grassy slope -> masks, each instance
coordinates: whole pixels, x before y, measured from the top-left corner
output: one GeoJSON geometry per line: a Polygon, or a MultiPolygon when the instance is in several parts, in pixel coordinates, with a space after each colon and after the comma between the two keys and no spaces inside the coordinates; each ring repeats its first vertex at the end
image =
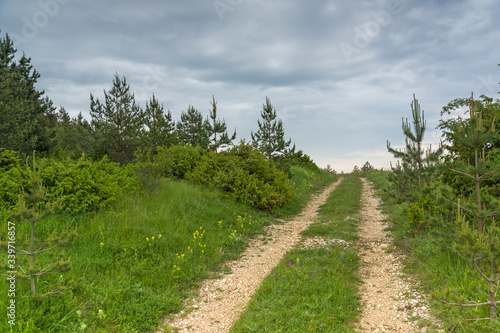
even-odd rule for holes
{"type": "MultiPolygon", "coordinates": [[[[345,249],[339,245],[333,245],[326,248],[312,249],[295,249],[289,252],[280,263],[264,281],[244,313],[231,332],[354,332],[354,326],[357,319],[359,305],[357,291],[358,278],[356,274],[359,266],[358,258],[355,249],[351,247],[345,249]]],[[[307,237],[322,236],[326,239],[343,239],[351,242],[357,238],[355,220],[350,218],[358,212],[360,205],[361,182],[358,177],[347,176],[329,198],[326,204],[322,206],[317,221],[302,233],[307,237]]]]}
{"type": "MultiPolygon", "coordinates": [[[[166,182],[153,193],[140,195],[133,198],[123,198],[114,208],[102,211],[93,217],[72,218],[60,216],[38,223],[36,235],[37,239],[43,239],[53,232],[57,232],[78,227],[79,238],[64,249],[55,249],[37,257],[38,261],[47,261],[49,255],[61,255],[66,258],[71,257],[72,269],[68,273],[42,276],[37,283],[40,292],[47,291],[58,283],[63,285],[75,281],[77,286],[63,296],[52,296],[36,302],[31,301],[27,282],[18,282],[17,291],[16,332],[71,332],[75,331],[96,332],[146,332],[154,330],[164,316],[181,309],[183,300],[195,289],[199,281],[210,276],[211,272],[223,269],[222,264],[228,259],[235,259],[244,248],[249,237],[262,231],[262,227],[274,221],[274,216],[237,203],[215,191],[193,186],[185,182],[172,181],[166,182]]],[[[291,181],[299,195],[277,216],[288,216],[303,207],[311,194],[333,181],[335,177],[323,172],[314,174],[302,168],[293,168],[294,176],[291,181]]],[[[18,225],[18,240],[27,239],[28,225],[18,225]]],[[[6,332],[10,329],[5,319],[0,324],[0,331],[6,332]]],[[[8,284],[1,284],[0,294],[7,295],[8,284]]]]}

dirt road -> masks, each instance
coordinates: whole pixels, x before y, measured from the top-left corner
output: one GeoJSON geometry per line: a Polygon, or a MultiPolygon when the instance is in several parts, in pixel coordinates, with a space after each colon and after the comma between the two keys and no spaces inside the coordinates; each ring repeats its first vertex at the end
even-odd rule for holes
{"type": "Polygon", "coordinates": [[[363,205],[359,218],[360,222],[358,232],[360,239],[358,243],[358,251],[362,264],[361,273],[363,284],[360,290],[363,313],[360,321],[361,331],[395,333],[426,332],[429,328],[427,322],[431,320],[425,300],[412,285],[410,281],[404,278],[401,261],[402,257],[392,252],[391,240],[385,231],[384,216],[378,208],[379,199],[375,197],[373,188],[369,182],[362,178],[363,184],[363,189],[361,201],[363,205]],[[420,318],[425,320],[410,320],[420,318]]]}
{"type": "Polygon", "coordinates": [[[228,332],[249,301],[252,295],[260,285],[262,281],[279,262],[285,254],[299,242],[301,232],[307,228],[314,220],[318,208],[325,203],[330,194],[342,180],[341,179],[313,198],[299,216],[281,225],[273,225],[267,229],[271,241],[267,242],[257,239],[251,241],[247,249],[239,260],[228,263],[233,273],[225,276],[221,279],[206,280],[199,290],[199,297],[191,303],[186,305],[186,310],[177,315],[175,319],[167,323],[171,326],[178,328],[180,332],[215,333],[228,332]]]}

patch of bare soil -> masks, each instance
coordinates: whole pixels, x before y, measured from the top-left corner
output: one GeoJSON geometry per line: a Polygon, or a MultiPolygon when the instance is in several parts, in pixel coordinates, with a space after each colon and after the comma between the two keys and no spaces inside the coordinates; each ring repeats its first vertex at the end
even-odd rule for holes
{"type": "Polygon", "coordinates": [[[360,322],[361,331],[405,333],[430,331],[430,325],[433,321],[428,311],[428,306],[425,299],[417,290],[409,279],[404,278],[402,271],[402,256],[392,253],[391,240],[384,230],[384,215],[378,210],[379,200],[374,194],[372,186],[367,180],[362,178],[363,184],[362,202],[363,206],[360,215],[358,251],[362,264],[361,273],[363,284],[360,291],[363,310],[360,322]]]}
{"type": "Polygon", "coordinates": [[[234,273],[224,276],[220,279],[210,279],[203,282],[196,299],[191,299],[185,304],[186,309],[167,322],[171,327],[178,328],[180,332],[213,333],[228,332],[248,303],[252,294],[257,290],[263,280],[279,262],[285,253],[294,247],[300,240],[300,233],[304,230],[313,222],[319,206],[325,203],[329,195],[342,180],[341,179],[320,194],[313,198],[299,216],[280,225],[273,225],[268,228],[268,235],[266,240],[260,239],[253,239],[240,259],[226,263],[234,273]]]}

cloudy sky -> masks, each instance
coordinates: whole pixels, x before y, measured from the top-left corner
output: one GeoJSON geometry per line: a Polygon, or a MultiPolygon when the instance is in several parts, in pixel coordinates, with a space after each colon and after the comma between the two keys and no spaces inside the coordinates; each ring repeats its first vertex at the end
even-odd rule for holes
{"type": "Polygon", "coordinates": [[[104,89],[110,90],[114,73],[126,77],[141,107],[154,93],[177,120],[190,104],[207,116],[212,94],[218,102],[218,111],[231,129],[237,127],[238,140],[250,138],[250,131],[255,131],[265,97],[269,97],[285,127],[285,135],[322,167],[329,164],[338,171],[350,171],[368,161],[377,168],[387,167],[392,159],[386,148],[386,139],[396,146],[404,145],[400,119],[411,115],[410,104],[414,93],[425,111],[428,126],[427,142],[439,143],[440,133],[434,129],[439,121],[441,108],[455,98],[484,94],[498,98],[500,75],[500,3],[496,0],[363,0],[356,1],[246,0],[152,0],[144,1],[122,0],[0,0],[0,29],[14,38],[19,53],[25,52],[41,75],[38,86],[58,106],[64,106],[72,117],[81,112],[89,119],[90,92],[102,99],[104,89]]]}

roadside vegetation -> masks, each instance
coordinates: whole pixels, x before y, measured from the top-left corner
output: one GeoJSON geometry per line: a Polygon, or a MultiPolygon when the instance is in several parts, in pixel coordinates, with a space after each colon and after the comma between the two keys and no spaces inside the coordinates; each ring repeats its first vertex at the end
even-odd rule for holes
{"type": "Polygon", "coordinates": [[[497,132],[500,122],[500,101],[482,95],[479,100],[472,97],[456,99],[443,108],[439,127],[443,132],[444,143],[436,149],[422,146],[426,127],[424,116],[416,99],[412,102],[412,118],[403,122],[406,147],[402,149],[393,149],[388,143],[388,149],[399,161],[391,171],[368,170],[361,173],[374,182],[384,202],[384,210],[389,215],[390,228],[395,237],[395,243],[407,256],[407,267],[419,280],[423,289],[428,293],[434,314],[441,322],[443,329],[448,332],[499,332],[500,328],[497,311],[499,303],[498,287],[500,280],[500,230],[497,224],[500,207],[500,138],[497,132]]]}

